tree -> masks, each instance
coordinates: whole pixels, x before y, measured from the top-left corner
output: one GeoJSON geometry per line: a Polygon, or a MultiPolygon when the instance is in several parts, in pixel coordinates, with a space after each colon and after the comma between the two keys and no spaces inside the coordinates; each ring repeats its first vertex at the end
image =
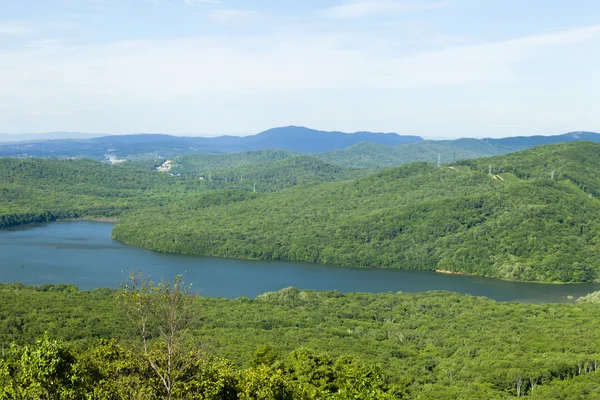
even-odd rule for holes
{"type": "Polygon", "coordinates": [[[9,367],[10,363],[0,362],[0,381],[4,393],[0,393],[0,399],[25,398],[36,398],[52,400],[80,399],[81,381],[77,368],[75,357],[64,343],[51,339],[47,333],[41,338],[36,341],[35,346],[27,346],[20,348],[15,345],[11,345],[12,368],[9,367]]]}
{"type": "Polygon", "coordinates": [[[157,284],[143,277],[139,271],[130,274],[129,282],[123,285],[123,299],[125,307],[131,317],[136,321],[142,343],[143,355],[164,387],[168,399],[172,398],[174,389],[186,380],[190,379],[189,372],[193,367],[201,353],[194,351],[189,339],[188,328],[192,319],[198,314],[194,308],[194,301],[195,297],[191,292],[191,286],[185,285],[182,275],[175,276],[172,283],[164,280],[157,284]]]}

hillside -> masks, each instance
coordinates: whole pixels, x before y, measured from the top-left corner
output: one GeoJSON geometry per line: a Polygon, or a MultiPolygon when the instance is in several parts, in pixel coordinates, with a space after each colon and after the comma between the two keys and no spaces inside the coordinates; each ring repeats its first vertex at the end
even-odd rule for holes
{"type": "Polygon", "coordinates": [[[146,170],[120,165],[113,166],[89,160],[21,159],[0,158],[0,228],[36,222],[46,222],[58,219],[84,218],[117,218],[127,210],[183,201],[187,204],[193,204],[197,207],[242,199],[252,195],[248,193],[225,191],[208,191],[206,185],[194,178],[174,177],[146,170]]]}
{"type": "MultiPolygon", "coordinates": [[[[425,162],[437,165],[439,155],[441,164],[445,164],[467,159],[475,159],[505,154],[525,148],[533,147],[541,144],[567,142],[590,138],[594,141],[600,141],[600,135],[591,133],[577,135],[569,134],[554,136],[541,136],[499,139],[464,139],[432,141],[428,140],[408,144],[392,145],[369,142],[363,142],[341,149],[336,149],[325,152],[311,154],[316,158],[332,164],[351,167],[384,168],[394,167],[414,162],[425,162]]],[[[174,171],[178,173],[204,173],[212,170],[261,163],[291,157],[298,154],[287,151],[270,149],[259,151],[252,151],[228,154],[211,155],[205,154],[179,156],[174,161],[174,171]]]]}
{"type": "Polygon", "coordinates": [[[181,202],[187,207],[199,207],[244,199],[255,195],[249,192],[271,192],[281,190],[292,186],[353,179],[368,174],[371,170],[343,167],[329,164],[310,156],[296,156],[292,158],[277,160],[276,155],[270,158],[275,161],[267,162],[264,154],[279,153],[266,151],[257,156],[257,165],[238,164],[237,168],[217,169],[205,176],[195,174],[176,176],[156,171],[153,163],[135,162],[118,165],[109,165],[87,159],[69,160],[43,159],[0,159],[0,215],[0,228],[34,222],[44,222],[60,219],[83,218],[117,218],[128,210],[159,206],[181,202]]]}
{"type": "MultiPolygon", "coordinates": [[[[423,141],[416,143],[391,146],[369,142],[362,142],[346,148],[310,154],[314,157],[328,163],[342,166],[360,168],[390,168],[418,161],[437,164],[439,154],[441,163],[450,163],[456,160],[479,158],[508,153],[508,150],[490,145],[483,141],[475,139],[460,139],[447,141],[423,141]]],[[[202,154],[184,155],[174,158],[171,172],[185,174],[194,173],[205,174],[215,170],[268,163],[301,155],[297,153],[274,149],[225,154],[202,154]]]]}
{"type": "Polygon", "coordinates": [[[350,180],[365,176],[373,172],[371,169],[345,167],[326,163],[314,157],[301,155],[274,161],[268,161],[225,169],[219,169],[203,174],[201,178],[208,189],[230,189],[263,192],[272,192],[300,185],[350,180]]]}
{"type": "Polygon", "coordinates": [[[322,162],[311,156],[297,156],[275,160],[288,154],[271,150],[255,154],[255,164],[217,170],[208,177],[191,174],[175,176],[125,165],[111,166],[88,160],[0,159],[0,227],[65,218],[120,218],[113,236],[127,243],[166,252],[248,258],[298,260],[351,266],[453,271],[516,280],[551,282],[579,282],[597,280],[600,269],[600,254],[597,250],[600,226],[591,216],[600,211],[597,198],[600,182],[595,172],[600,166],[600,143],[578,142],[538,147],[517,153],[476,160],[461,161],[452,167],[415,163],[365,176],[370,170],[342,167],[322,162]],[[273,161],[263,162],[268,155],[273,161]]]}
{"type": "Polygon", "coordinates": [[[188,174],[192,173],[201,174],[207,174],[212,171],[240,167],[265,163],[286,159],[298,155],[297,153],[274,149],[266,149],[264,150],[243,152],[228,154],[199,154],[183,156],[178,157],[173,160],[172,173],[188,174]]]}
{"type": "Polygon", "coordinates": [[[357,167],[386,168],[398,166],[417,161],[437,164],[439,154],[441,163],[449,163],[462,159],[479,158],[508,153],[507,149],[489,145],[483,141],[475,139],[460,139],[444,141],[424,141],[412,144],[389,146],[365,142],[343,149],[334,150],[324,153],[314,155],[325,161],[336,164],[357,167]]]}
{"type": "Polygon", "coordinates": [[[527,136],[511,137],[496,139],[482,139],[491,145],[508,149],[511,151],[521,150],[535,146],[585,140],[585,141],[600,142],[600,133],[580,131],[581,132],[571,132],[559,135],[547,136],[540,135],[534,136],[527,136]]]}
{"type": "MultiPolygon", "coordinates": [[[[293,188],[256,199],[189,212],[181,205],[132,211],[114,229],[114,237],[127,243],[166,252],[248,258],[298,260],[352,266],[431,270],[443,270],[517,280],[549,282],[583,282],[597,279],[600,271],[600,254],[597,250],[600,238],[600,223],[588,217],[600,213],[600,203],[594,195],[599,187],[587,172],[600,168],[600,143],[576,142],[530,149],[517,154],[493,158],[493,163],[507,165],[517,157],[529,175],[504,172],[490,175],[478,164],[439,168],[422,163],[410,164],[352,181],[293,188]],[[569,175],[537,176],[529,165],[537,165],[536,159],[547,159],[551,154],[558,160],[572,160],[572,169],[584,176],[575,182],[569,175]]],[[[490,160],[479,160],[480,165],[490,164],[490,160]]]]}

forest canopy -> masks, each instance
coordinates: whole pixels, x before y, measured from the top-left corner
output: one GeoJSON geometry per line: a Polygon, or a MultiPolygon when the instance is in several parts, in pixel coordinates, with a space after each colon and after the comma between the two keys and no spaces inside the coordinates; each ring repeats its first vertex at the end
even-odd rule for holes
{"type": "Polygon", "coordinates": [[[128,165],[112,166],[88,160],[0,159],[0,227],[69,218],[104,218],[119,219],[112,236],[126,243],[164,252],[256,259],[296,260],[349,266],[451,271],[513,280],[547,282],[586,282],[598,280],[600,270],[600,223],[588,217],[599,213],[600,180],[595,172],[600,168],[600,143],[578,142],[536,147],[516,153],[437,166],[425,163],[414,163],[370,174],[368,169],[342,167],[325,163],[309,156],[289,157],[287,152],[271,151],[255,152],[249,162],[248,157],[220,159],[228,168],[217,170],[208,177],[191,173],[177,176],[128,165]]]}
{"type": "MultiPolygon", "coordinates": [[[[534,304],[500,303],[485,298],[444,292],[416,294],[391,293],[373,294],[360,293],[318,292],[290,288],[249,299],[195,298],[192,308],[199,315],[190,326],[190,337],[201,355],[187,372],[196,377],[186,393],[197,398],[227,399],[224,390],[244,398],[421,399],[459,398],[478,399],[504,399],[518,396],[536,399],[571,399],[597,398],[600,394],[598,375],[600,330],[599,305],[594,303],[566,304],[534,304]],[[281,391],[259,397],[250,388],[281,391]],[[212,388],[212,397],[203,391],[212,388]]],[[[137,352],[136,328],[122,311],[119,291],[103,289],[80,291],[69,285],[45,285],[38,288],[6,283],[0,286],[0,340],[6,351],[0,358],[0,386],[43,390],[52,380],[63,379],[65,391],[62,398],[77,398],[76,393],[96,391],[98,399],[130,398],[133,393],[150,398],[161,398],[160,382],[155,380],[145,359],[137,352]],[[39,364],[39,373],[32,377],[26,373],[33,363],[51,356],[62,368],[51,374],[39,364]]]]}

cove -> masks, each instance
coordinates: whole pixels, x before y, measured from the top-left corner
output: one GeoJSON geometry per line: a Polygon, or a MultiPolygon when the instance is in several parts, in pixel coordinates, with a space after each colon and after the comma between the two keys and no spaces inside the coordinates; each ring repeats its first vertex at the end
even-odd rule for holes
{"type": "Polygon", "coordinates": [[[570,301],[567,296],[579,297],[600,289],[600,284],[569,284],[561,285],[509,282],[488,278],[427,272],[384,269],[364,269],[285,261],[254,261],[205,257],[191,257],[158,253],[125,245],[110,238],[113,223],[70,221],[0,230],[0,283],[20,282],[26,285],[58,284],[63,283],[77,285],[80,289],[115,288],[126,279],[130,270],[141,270],[153,280],[170,279],[176,274],[184,273],[186,282],[205,296],[235,298],[243,296],[252,297],[291,286],[312,290],[337,290],[341,292],[419,292],[442,290],[488,297],[495,300],[540,303],[570,301]]]}

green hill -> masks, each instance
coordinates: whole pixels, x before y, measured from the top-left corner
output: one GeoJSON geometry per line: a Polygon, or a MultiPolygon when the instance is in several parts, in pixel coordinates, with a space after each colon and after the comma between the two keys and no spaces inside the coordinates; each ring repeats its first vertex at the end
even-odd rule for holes
{"type": "MultiPolygon", "coordinates": [[[[240,164],[234,168],[213,170],[210,179],[191,174],[176,176],[150,170],[147,165],[140,163],[109,165],[86,159],[68,160],[46,159],[0,159],[0,228],[28,223],[53,221],[57,219],[88,218],[118,218],[128,210],[183,203],[183,207],[190,209],[241,200],[255,195],[248,192],[268,192],[277,191],[291,186],[352,179],[368,174],[371,170],[343,167],[329,164],[310,156],[296,156],[277,160],[281,153],[266,151],[257,157],[254,164],[240,164]]],[[[227,165],[235,165],[234,161],[227,165]]]]}
{"type": "Polygon", "coordinates": [[[258,163],[242,165],[226,169],[217,169],[199,178],[203,180],[209,189],[232,189],[263,192],[273,192],[294,186],[326,182],[349,180],[368,175],[374,170],[363,168],[353,168],[330,164],[311,156],[293,156],[293,157],[272,161],[266,161],[258,163]]]}
{"type": "Polygon", "coordinates": [[[109,165],[90,160],[22,159],[0,158],[0,227],[12,226],[30,223],[48,222],[57,219],[84,218],[116,218],[128,210],[160,205],[181,201],[196,206],[212,205],[251,197],[251,193],[245,193],[226,191],[208,191],[205,184],[190,177],[175,177],[125,165],[109,165]]]}
{"type": "Polygon", "coordinates": [[[115,227],[114,237],[127,243],[166,252],[248,258],[297,260],[353,266],[449,271],[517,280],[552,282],[578,282],[596,280],[600,269],[600,223],[589,217],[600,213],[600,203],[594,196],[599,187],[589,172],[600,167],[600,143],[576,142],[535,148],[516,154],[441,168],[422,163],[406,165],[353,181],[298,187],[237,203],[187,212],[184,206],[176,205],[132,211],[115,227]],[[541,173],[537,160],[550,158],[569,161],[569,174],[557,174],[553,180],[541,173]],[[492,162],[513,170],[489,176],[485,166],[492,162]],[[520,168],[511,160],[521,160],[520,168]]]}
{"type": "Polygon", "coordinates": [[[334,150],[324,153],[315,154],[315,156],[325,161],[346,166],[377,168],[398,166],[419,161],[437,164],[439,154],[441,163],[450,163],[457,160],[484,157],[508,153],[508,149],[490,145],[484,141],[475,139],[459,139],[457,140],[433,141],[426,141],[410,144],[392,146],[363,142],[344,149],[334,150]]]}
{"type": "MultiPolygon", "coordinates": [[[[325,162],[342,166],[364,168],[388,168],[419,161],[437,164],[439,154],[441,163],[449,163],[457,160],[486,157],[495,155],[509,153],[508,149],[492,145],[482,140],[472,139],[459,139],[439,141],[423,141],[411,144],[393,145],[380,144],[369,142],[362,142],[349,147],[311,155],[325,162]]],[[[277,161],[299,156],[300,154],[288,151],[272,149],[256,151],[250,151],[227,154],[203,154],[185,155],[174,158],[171,173],[187,174],[194,173],[205,174],[217,170],[271,163],[277,161]]]]}
{"type": "MultiPolygon", "coordinates": [[[[599,237],[600,223],[589,217],[598,214],[600,182],[595,172],[600,166],[600,143],[577,142],[537,147],[517,153],[476,160],[462,161],[451,167],[414,163],[350,181],[370,170],[335,166],[308,156],[296,156],[264,162],[266,152],[258,156],[256,162],[214,172],[209,180],[193,174],[177,176],[126,166],[111,166],[88,160],[0,159],[0,227],[65,218],[120,218],[113,235],[127,243],[167,252],[249,258],[299,260],[353,266],[447,271],[497,277],[505,279],[551,282],[577,282],[597,280],[600,269],[599,237]]],[[[281,153],[272,152],[272,158],[282,157],[281,153]]]]}
{"type": "Polygon", "coordinates": [[[212,171],[253,165],[267,163],[285,159],[295,156],[298,153],[274,149],[266,149],[268,150],[251,151],[228,154],[200,154],[181,156],[174,159],[171,171],[174,174],[207,174],[212,171]]]}

